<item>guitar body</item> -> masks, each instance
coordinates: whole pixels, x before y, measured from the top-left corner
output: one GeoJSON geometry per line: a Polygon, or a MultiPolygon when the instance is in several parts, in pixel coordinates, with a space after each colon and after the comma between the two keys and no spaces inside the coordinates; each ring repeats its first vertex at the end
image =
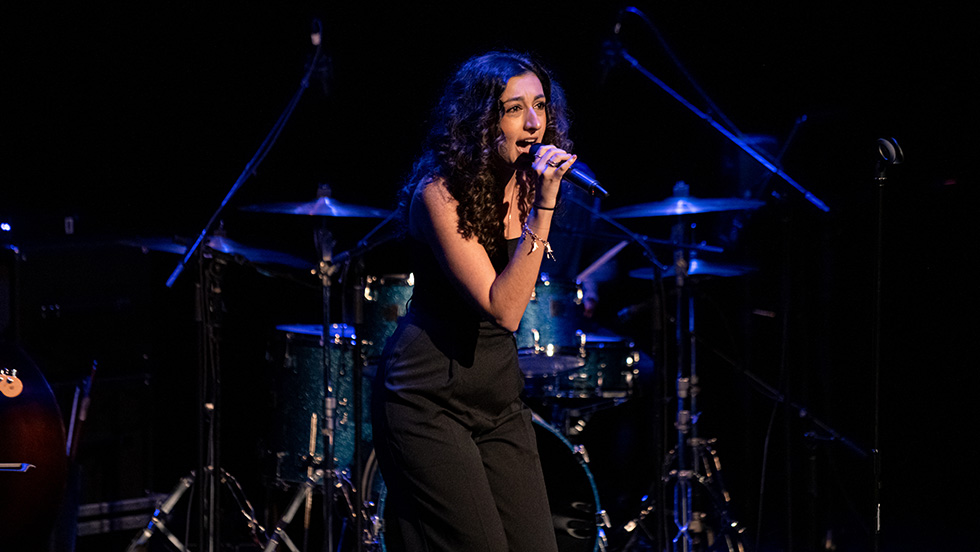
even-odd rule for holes
{"type": "Polygon", "coordinates": [[[46,550],[48,538],[64,495],[67,476],[66,438],[63,419],[51,388],[38,368],[19,346],[0,342],[0,551],[46,550]]]}

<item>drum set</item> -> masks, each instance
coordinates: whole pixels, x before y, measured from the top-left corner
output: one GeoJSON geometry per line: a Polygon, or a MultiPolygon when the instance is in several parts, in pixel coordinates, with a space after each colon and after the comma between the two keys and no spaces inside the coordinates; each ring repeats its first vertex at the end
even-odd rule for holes
{"type": "MultiPolygon", "coordinates": [[[[322,491],[321,507],[329,511],[326,532],[341,531],[341,537],[327,536],[331,543],[341,541],[353,550],[384,551],[385,484],[374,457],[369,405],[371,384],[385,343],[408,308],[414,284],[412,273],[365,275],[354,288],[358,296],[357,320],[331,323],[330,283],[340,264],[366,255],[389,238],[373,237],[392,217],[391,212],[320,198],[310,203],[279,203],[244,207],[244,211],[318,217],[323,221],[350,218],[385,219],[350,251],[334,254],[330,232],[321,230],[318,242],[324,244],[318,270],[304,260],[278,251],[250,247],[218,235],[205,241],[206,256],[229,255],[256,265],[278,265],[318,274],[323,287],[323,323],[278,324],[268,348],[270,386],[273,390],[268,456],[273,459],[264,479],[269,485],[293,493],[274,529],[265,530],[254,513],[245,517],[267,550],[299,550],[290,534],[300,531],[293,517],[304,509],[304,531],[309,531],[312,497],[322,491]]],[[[586,323],[582,283],[541,273],[515,338],[525,383],[525,398],[535,411],[534,426],[560,551],[627,550],[651,519],[672,519],[677,527],[674,550],[709,549],[702,541],[711,515],[727,526],[710,535],[714,549],[740,550],[736,523],[728,513],[727,494],[721,485],[719,461],[708,440],[698,436],[692,414],[698,386],[692,342],[695,312],[692,293],[677,293],[676,334],[677,395],[676,446],[650,468],[661,486],[673,486],[674,504],[637,505],[637,517],[615,525],[600,504],[600,494],[585,447],[578,438],[591,412],[616,407],[633,397],[643,370],[653,371],[653,360],[629,338],[586,323]],[[700,488],[713,501],[708,514],[694,499],[700,488]],[[614,532],[622,542],[609,539],[614,532]]],[[[756,209],[762,202],[738,199],[698,199],[675,187],[675,195],[665,200],[592,215],[604,219],[623,232],[620,236],[649,250],[651,239],[630,233],[617,219],[671,216],[679,227],[690,227],[688,217],[702,213],[756,209]]],[[[674,262],[629,271],[630,277],[644,280],[664,279],[683,288],[701,277],[738,277],[752,270],[748,267],[708,262],[692,256],[691,236],[677,235],[657,244],[671,248],[674,262]]],[[[164,533],[167,514],[192,482],[182,481],[129,549],[136,551],[158,530],[164,533]]],[[[182,254],[188,249],[172,243],[143,241],[142,248],[182,254]]],[[[622,243],[601,258],[603,263],[623,248],[622,243]]]]}

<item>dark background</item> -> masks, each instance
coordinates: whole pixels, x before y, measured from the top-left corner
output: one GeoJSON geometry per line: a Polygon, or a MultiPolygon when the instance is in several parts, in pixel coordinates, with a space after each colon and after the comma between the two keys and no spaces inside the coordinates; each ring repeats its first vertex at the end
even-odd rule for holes
{"type": "MultiPolygon", "coordinates": [[[[775,155],[792,136],[780,161],[788,174],[830,207],[824,213],[779,178],[771,178],[713,128],[620,59],[603,55],[622,4],[586,7],[558,4],[353,4],[272,2],[230,6],[159,3],[6,6],[3,21],[5,98],[0,218],[13,226],[0,240],[21,253],[3,252],[7,300],[2,330],[31,353],[66,412],[74,385],[98,361],[91,420],[81,444],[82,502],[112,501],[170,489],[195,464],[197,336],[193,315],[196,268],[189,267],[170,289],[165,284],[180,256],[123,244],[198,235],[295,93],[313,50],[308,37],[312,19],[322,20],[327,70],[316,74],[271,152],[220,217],[229,238],[316,261],[315,230],[325,224],[345,251],[375,226],[377,219],[321,219],[241,212],[243,204],[312,200],[323,182],[341,202],[389,209],[422,139],[428,111],[453,67],[473,54],[498,46],[533,51],[553,70],[573,108],[575,150],[611,192],[603,210],[663,199],[683,179],[697,197],[754,197],[767,203],[751,213],[713,213],[697,218],[696,239],[726,249],[710,259],[758,267],[751,276],[707,281],[698,286],[702,435],[716,437],[736,518],[745,524],[747,546],[764,550],[817,549],[829,530],[839,550],[870,550],[873,514],[871,461],[841,443],[803,438],[815,425],[774,404],[742,371],[747,370],[868,453],[878,414],[882,465],[882,546],[886,551],[964,546],[976,515],[969,449],[976,431],[971,388],[977,300],[968,265],[976,250],[977,177],[978,7],[864,5],[744,6],[708,2],[636,4],[654,27],[633,13],[623,16],[619,39],[642,65],[703,111],[712,111],[683,73],[687,72],[726,117],[775,155]],[[881,186],[873,180],[879,138],[895,137],[906,154],[881,186]],[[875,362],[875,273],[881,261],[881,361],[875,362]]],[[[319,281],[300,270],[276,277],[234,264],[226,272],[223,358],[225,464],[262,503],[260,460],[270,386],[268,353],[277,324],[320,321],[319,281]]],[[[631,401],[596,417],[590,451],[602,499],[618,527],[630,519],[660,461],[649,457],[649,397],[631,401]]],[[[616,313],[649,299],[650,283],[626,277],[626,270],[647,265],[633,245],[616,258],[622,273],[601,288],[600,324],[650,347],[649,312],[628,320],[616,313]]],[[[364,258],[366,273],[405,273],[410,269],[398,245],[386,244],[364,258]]],[[[671,219],[621,220],[651,238],[669,239],[671,219]]],[[[661,262],[670,262],[670,250],[656,250],[661,262]]]]}

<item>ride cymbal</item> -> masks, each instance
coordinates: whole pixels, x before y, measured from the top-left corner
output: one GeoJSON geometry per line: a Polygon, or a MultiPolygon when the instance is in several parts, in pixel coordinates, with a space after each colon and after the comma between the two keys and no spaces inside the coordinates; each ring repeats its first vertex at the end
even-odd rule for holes
{"type": "MultiPolygon", "coordinates": [[[[740,276],[755,271],[754,267],[718,263],[701,259],[691,259],[688,272],[688,276],[716,276],[723,277],[740,276]]],[[[654,272],[652,267],[648,267],[631,270],[628,275],[633,278],[650,280],[654,279],[654,272]]],[[[664,277],[673,277],[677,274],[674,266],[670,266],[663,274],[664,277]]]]}
{"type": "Polygon", "coordinates": [[[749,210],[759,208],[765,203],[761,200],[733,198],[699,198],[691,196],[675,196],[665,200],[623,207],[609,211],[606,215],[613,218],[630,218],[667,216],[738,210],[749,210]]]}
{"type": "Polygon", "coordinates": [[[376,208],[349,204],[345,204],[329,197],[321,197],[311,202],[259,204],[242,207],[242,211],[276,213],[313,216],[340,217],[383,218],[389,215],[392,211],[376,208]]]}

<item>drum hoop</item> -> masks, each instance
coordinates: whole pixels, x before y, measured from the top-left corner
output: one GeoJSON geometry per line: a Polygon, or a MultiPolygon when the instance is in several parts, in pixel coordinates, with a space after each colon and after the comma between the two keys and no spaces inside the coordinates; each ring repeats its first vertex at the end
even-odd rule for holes
{"type": "Polygon", "coordinates": [[[588,466],[587,456],[587,452],[583,444],[577,448],[573,445],[550,424],[536,413],[532,412],[532,421],[559,439],[559,441],[565,445],[573,455],[585,474],[593,495],[595,507],[596,542],[593,549],[593,552],[599,551],[602,540],[602,529],[598,520],[603,512],[599,499],[598,490],[591,472],[588,466]]]}
{"type": "Polygon", "coordinates": [[[532,412],[532,421],[548,431],[562,442],[573,454],[578,462],[584,469],[596,498],[597,513],[600,509],[597,489],[586,459],[588,455],[584,445],[574,446],[556,429],[539,415],[532,412]]]}

